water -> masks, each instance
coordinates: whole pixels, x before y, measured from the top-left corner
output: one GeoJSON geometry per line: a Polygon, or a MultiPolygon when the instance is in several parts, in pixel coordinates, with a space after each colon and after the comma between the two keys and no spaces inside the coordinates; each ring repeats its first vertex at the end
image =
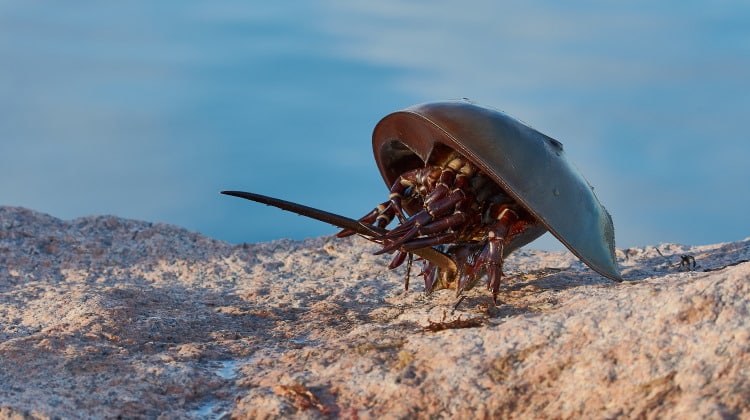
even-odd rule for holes
{"type": "MultiPolygon", "coordinates": [[[[614,217],[619,247],[669,242],[697,244],[736,240],[750,236],[748,180],[750,148],[745,122],[750,108],[750,7],[741,2],[629,2],[621,4],[590,2],[369,2],[262,2],[136,1],[109,3],[78,1],[64,2],[0,1],[0,205],[19,205],[68,219],[98,213],[173,223],[231,242],[253,242],[285,237],[300,238],[332,233],[333,227],[218,194],[221,189],[241,189],[280,196],[358,218],[386,197],[386,192],[371,156],[370,133],[376,122],[385,114],[419,102],[465,97],[502,109],[563,142],[568,153],[614,217]]],[[[537,248],[560,249],[549,237],[534,244],[537,248]]]]}
{"type": "MultiPolygon", "coordinates": [[[[188,413],[191,418],[208,419],[220,419],[229,418],[230,414],[231,401],[227,401],[226,395],[223,399],[215,396],[206,396],[203,402],[195,409],[188,413]]],[[[234,360],[224,360],[220,361],[216,361],[209,366],[213,373],[221,378],[230,381],[236,379],[238,375],[238,371],[242,364],[249,363],[246,361],[239,362],[234,360]]]]}

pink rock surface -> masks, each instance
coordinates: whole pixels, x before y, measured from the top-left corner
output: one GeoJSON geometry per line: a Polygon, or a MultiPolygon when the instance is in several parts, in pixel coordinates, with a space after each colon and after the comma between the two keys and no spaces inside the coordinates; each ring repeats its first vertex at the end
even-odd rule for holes
{"type": "Polygon", "coordinates": [[[141,417],[162,418],[282,417],[315,418],[499,417],[534,418],[551,417],[746,418],[750,416],[750,241],[691,247],[669,244],[617,251],[626,283],[615,284],[592,272],[569,253],[522,250],[508,258],[498,308],[492,308],[490,294],[478,286],[453,312],[454,294],[446,290],[425,297],[418,277],[413,279],[411,291],[403,293],[403,270],[387,271],[388,256],[373,256],[374,246],[358,238],[340,240],[330,237],[234,246],[172,226],[101,216],[65,221],[21,208],[0,207],[0,418],[84,418],[141,417]],[[679,262],[682,254],[693,255],[699,265],[695,271],[682,271],[679,262]]]}

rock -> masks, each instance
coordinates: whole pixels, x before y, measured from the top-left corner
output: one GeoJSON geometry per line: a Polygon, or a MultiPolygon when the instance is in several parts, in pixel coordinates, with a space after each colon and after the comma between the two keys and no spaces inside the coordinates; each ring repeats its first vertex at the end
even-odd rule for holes
{"type": "Polygon", "coordinates": [[[0,206],[0,419],[116,417],[216,418],[227,417],[371,418],[388,417],[565,417],[734,418],[750,416],[750,338],[748,304],[750,297],[750,240],[705,246],[658,245],[617,251],[626,282],[618,285],[594,273],[567,252],[519,251],[506,260],[506,276],[496,309],[482,286],[469,292],[454,312],[455,295],[447,290],[425,297],[418,277],[413,276],[411,290],[403,293],[403,269],[387,271],[389,256],[373,256],[374,247],[362,239],[315,238],[303,241],[282,240],[258,244],[232,245],[172,226],[101,216],[64,221],[25,209],[0,206]],[[682,255],[694,256],[697,266],[693,272],[680,265],[682,255]]]}

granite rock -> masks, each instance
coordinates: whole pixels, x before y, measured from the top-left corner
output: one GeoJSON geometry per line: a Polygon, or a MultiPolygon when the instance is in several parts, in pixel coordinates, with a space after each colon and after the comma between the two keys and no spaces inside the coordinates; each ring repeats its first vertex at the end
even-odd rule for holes
{"type": "Polygon", "coordinates": [[[371,255],[376,248],[363,239],[327,237],[233,245],[173,226],[98,216],[65,221],[23,208],[0,207],[0,418],[276,418],[485,417],[538,418],[549,417],[738,418],[750,416],[750,240],[702,246],[663,244],[616,251],[626,281],[618,285],[596,274],[569,253],[520,250],[508,258],[497,308],[482,286],[468,292],[455,310],[456,295],[444,290],[425,297],[417,276],[408,292],[403,289],[404,269],[387,270],[389,257],[371,255]],[[696,268],[681,265],[683,255],[695,258],[696,268]]]}

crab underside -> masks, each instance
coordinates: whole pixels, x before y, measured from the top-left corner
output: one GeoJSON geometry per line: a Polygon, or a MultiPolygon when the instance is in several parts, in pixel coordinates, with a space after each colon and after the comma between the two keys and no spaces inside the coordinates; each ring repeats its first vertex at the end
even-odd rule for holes
{"type": "Polygon", "coordinates": [[[493,181],[467,159],[455,151],[433,154],[424,166],[404,171],[390,187],[389,198],[359,220],[359,222],[377,227],[382,234],[364,234],[345,229],[336,236],[343,237],[358,233],[369,240],[384,245],[376,254],[396,253],[388,268],[393,269],[407,262],[405,286],[408,290],[410,272],[414,251],[429,247],[433,247],[452,258],[458,271],[453,275],[445,275],[434,261],[419,257],[423,266],[421,274],[424,278],[426,292],[442,289],[455,289],[458,294],[473,287],[482,275],[487,274],[487,286],[496,301],[502,274],[503,259],[510,250],[507,245],[532,227],[538,229],[539,225],[535,218],[520,206],[493,181]],[[394,220],[398,221],[394,228],[385,229],[394,220]]]}

